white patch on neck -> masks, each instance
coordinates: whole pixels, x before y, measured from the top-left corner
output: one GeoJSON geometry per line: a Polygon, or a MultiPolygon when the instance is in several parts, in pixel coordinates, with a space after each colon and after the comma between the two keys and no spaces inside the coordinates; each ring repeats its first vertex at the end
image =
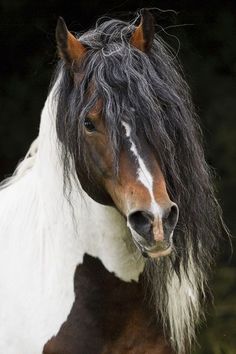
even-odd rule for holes
{"type": "Polygon", "coordinates": [[[76,183],[71,186],[70,203],[66,199],[64,191],[63,169],[55,126],[57,102],[54,96],[60,77],[48,97],[42,113],[39,137],[26,158],[20,165],[16,173],[0,191],[0,335],[0,353],[15,354],[35,354],[42,353],[43,346],[47,340],[56,334],[62,324],[67,318],[74,300],[73,277],[77,265],[83,263],[83,257],[85,253],[99,258],[108,271],[114,272],[116,276],[125,281],[137,280],[144,267],[144,261],[133,244],[130,233],[124,219],[115,208],[102,206],[94,201],[83,191],[79,191],[76,183]]]}
{"type": "Polygon", "coordinates": [[[146,166],[144,161],[140,156],[137,150],[136,146],[131,137],[131,129],[128,123],[124,122],[122,122],[123,127],[125,128],[126,136],[128,139],[131,145],[130,149],[134,155],[137,160],[139,167],[137,173],[138,179],[146,188],[149,192],[151,199],[151,209],[154,215],[158,215],[161,219],[162,215],[162,210],[161,208],[156,201],[154,196],[153,189],[153,178],[150,172],[146,166]]]}

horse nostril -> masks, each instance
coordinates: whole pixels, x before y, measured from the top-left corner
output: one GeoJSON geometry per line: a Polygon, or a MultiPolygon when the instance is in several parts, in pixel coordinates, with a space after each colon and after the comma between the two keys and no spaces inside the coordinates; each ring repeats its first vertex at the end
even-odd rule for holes
{"type": "Polygon", "coordinates": [[[168,209],[163,217],[163,224],[166,232],[167,230],[170,234],[173,231],[177,223],[179,214],[179,210],[177,205],[175,204],[173,204],[170,209],[168,209]]]}
{"type": "Polygon", "coordinates": [[[146,239],[148,235],[151,234],[152,228],[152,223],[154,219],[154,218],[153,214],[147,211],[140,210],[132,213],[128,215],[128,221],[133,230],[135,230],[139,235],[145,237],[146,239]]]}

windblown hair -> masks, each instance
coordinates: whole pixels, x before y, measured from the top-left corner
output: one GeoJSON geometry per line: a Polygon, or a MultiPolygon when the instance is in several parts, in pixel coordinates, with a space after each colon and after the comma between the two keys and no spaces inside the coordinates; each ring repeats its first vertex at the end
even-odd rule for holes
{"type": "Polygon", "coordinates": [[[84,59],[72,69],[60,63],[57,71],[61,77],[57,95],[58,104],[57,115],[57,135],[63,146],[63,157],[65,172],[68,181],[72,172],[73,166],[80,166],[82,160],[87,168],[83,150],[84,139],[82,127],[85,117],[98,100],[102,98],[102,116],[112,141],[114,157],[118,161],[121,144],[121,120],[126,121],[131,127],[137,144],[139,131],[143,133],[161,165],[171,199],[178,204],[180,212],[177,227],[174,233],[174,251],[171,256],[155,261],[148,260],[146,264],[148,278],[152,288],[157,313],[162,322],[176,352],[183,354],[190,350],[191,343],[195,336],[195,326],[201,317],[208,272],[214,260],[222,230],[221,211],[214,195],[210,171],[205,160],[201,139],[201,133],[190,95],[188,86],[183,78],[181,68],[172,52],[159,36],[155,36],[154,42],[150,52],[146,54],[131,46],[130,37],[135,28],[133,24],[117,20],[106,20],[81,36],[80,40],[88,49],[84,59]],[[74,75],[81,79],[75,84],[74,75]],[[72,157],[73,165],[69,164],[72,157]]]}

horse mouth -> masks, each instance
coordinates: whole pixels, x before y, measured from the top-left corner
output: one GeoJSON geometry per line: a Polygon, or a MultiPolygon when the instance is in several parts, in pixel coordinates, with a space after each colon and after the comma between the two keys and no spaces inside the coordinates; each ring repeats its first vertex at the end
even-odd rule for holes
{"type": "Polygon", "coordinates": [[[134,238],[133,239],[133,240],[136,246],[140,251],[145,258],[151,258],[153,259],[162,257],[167,256],[171,253],[172,249],[171,245],[170,244],[163,241],[155,242],[157,243],[153,246],[149,247],[145,245],[145,246],[134,238]]]}
{"type": "Polygon", "coordinates": [[[151,249],[144,249],[144,251],[149,258],[158,258],[166,256],[170,254],[172,250],[171,246],[168,246],[164,248],[157,246],[156,246],[151,249]]]}

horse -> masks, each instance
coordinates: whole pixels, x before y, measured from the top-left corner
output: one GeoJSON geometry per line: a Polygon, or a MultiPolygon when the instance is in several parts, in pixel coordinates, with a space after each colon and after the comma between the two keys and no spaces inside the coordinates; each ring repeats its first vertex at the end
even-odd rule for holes
{"type": "Polygon", "coordinates": [[[221,210],[214,193],[212,175],[204,156],[201,130],[188,87],[178,60],[166,43],[156,34],[154,17],[148,9],[142,9],[131,22],[107,18],[97,22],[95,27],[80,35],[69,32],[63,19],[59,18],[56,29],[56,42],[60,57],[41,116],[39,135],[30,148],[25,158],[18,166],[13,176],[2,182],[0,195],[0,352],[7,354],[123,354],[189,353],[196,338],[196,327],[203,317],[204,304],[207,294],[209,272],[214,262],[222,232],[221,210]]]}

